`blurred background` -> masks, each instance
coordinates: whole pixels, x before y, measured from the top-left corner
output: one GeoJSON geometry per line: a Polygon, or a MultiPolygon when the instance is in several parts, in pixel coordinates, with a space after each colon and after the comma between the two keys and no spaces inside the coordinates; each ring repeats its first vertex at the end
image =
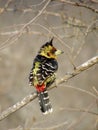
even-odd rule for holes
{"type": "MultiPolygon", "coordinates": [[[[59,67],[57,74],[57,80],[64,77],[65,73],[70,73],[74,70],[73,64],[77,67],[89,59],[97,55],[98,55],[98,1],[96,0],[59,0],[8,0],[0,0],[0,112],[1,112],[19,101],[29,94],[36,90],[28,85],[28,78],[30,70],[32,66],[33,60],[37,53],[40,47],[46,42],[50,40],[50,38],[54,36],[54,45],[55,47],[64,51],[64,53],[58,57],[59,67]]],[[[0,122],[0,130],[66,130],[98,130],[98,125],[97,127],[98,119],[98,99],[92,96],[91,93],[98,96],[96,92],[98,89],[98,65],[95,65],[89,69],[57,87],[49,91],[50,99],[54,110],[53,113],[45,116],[41,113],[39,108],[38,99],[34,100],[24,107],[16,112],[12,114],[0,122]],[[86,110],[90,111],[89,113],[84,111],[86,110]]]]}

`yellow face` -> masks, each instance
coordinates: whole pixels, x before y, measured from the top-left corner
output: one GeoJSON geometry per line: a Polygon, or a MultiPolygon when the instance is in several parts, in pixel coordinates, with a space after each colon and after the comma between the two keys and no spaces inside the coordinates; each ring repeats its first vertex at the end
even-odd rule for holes
{"type": "Polygon", "coordinates": [[[62,51],[58,50],[54,47],[50,45],[46,46],[43,47],[45,48],[41,48],[40,53],[41,55],[46,57],[49,58],[55,58],[56,60],[57,56],[58,55],[62,53],[62,51]]]}

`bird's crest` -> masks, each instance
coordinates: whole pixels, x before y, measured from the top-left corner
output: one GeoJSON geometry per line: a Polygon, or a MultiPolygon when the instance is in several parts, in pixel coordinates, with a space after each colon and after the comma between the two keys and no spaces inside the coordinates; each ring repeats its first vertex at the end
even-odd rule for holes
{"type": "Polygon", "coordinates": [[[53,37],[52,39],[44,44],[41,48],[42,48],[46,47],[50,45],[51,46],[53,46],[53,37]]]}

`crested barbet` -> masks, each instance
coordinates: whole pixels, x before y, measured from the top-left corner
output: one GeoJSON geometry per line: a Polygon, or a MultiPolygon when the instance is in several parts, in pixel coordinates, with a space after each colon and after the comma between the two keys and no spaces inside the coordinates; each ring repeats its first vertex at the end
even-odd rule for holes
{"type": "Polygon", "coordinates": [[[58,67],[57,56],[62,53],[62,51],[57,49],[54,47],[52,41],[53,43],[53,37],[50,41],[45,43],[40,49],[37,55],[34,60],[32,68],[30,72],[29,79],[29,83],[30,85],[35,87],[36,88],[39,100],[40,108],[43,114],[47,114],[52,112],[53,111],[51,103],[50,104],[47,88],[53,84],[56,78],[56,73],[55,73],[58,69],[58,67]]]}

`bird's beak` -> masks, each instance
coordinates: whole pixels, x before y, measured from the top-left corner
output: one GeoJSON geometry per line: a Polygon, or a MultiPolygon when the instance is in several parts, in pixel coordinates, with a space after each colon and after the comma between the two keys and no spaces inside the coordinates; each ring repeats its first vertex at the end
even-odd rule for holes
{"type": "Polygon", "coordinates": [[[64,53],[63,51],[59,50],[58,49],[55,53],[55,55],[58,55],[64,53]]]}

